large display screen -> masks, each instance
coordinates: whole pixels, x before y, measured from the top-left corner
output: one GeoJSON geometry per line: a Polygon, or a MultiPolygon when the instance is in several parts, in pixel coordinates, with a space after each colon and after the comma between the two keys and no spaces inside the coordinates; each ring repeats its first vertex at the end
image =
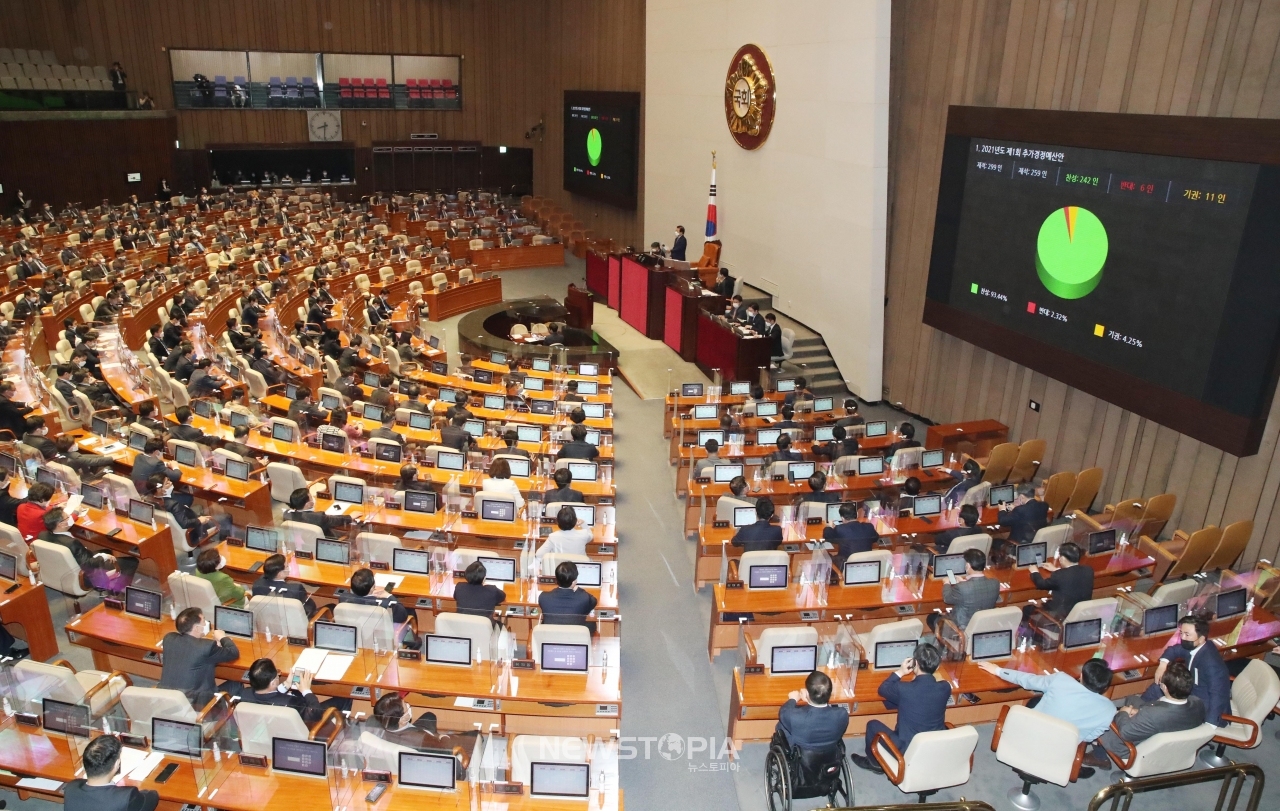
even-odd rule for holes
{"type": "MultiPolygon", "coordinates": [[[[1054,133],[1018,127],[1015,120],[1006,135],[947,132],[925,309],[925,322],[1236,454],[1253,451],[1274,390],[1277,331],[1280,327],[1280,244],[1274,224],[1280,212],[1280,167],[1259,162],[1204,157],[1203,145],[1181,151],[1201,154],[1152,154],[1126,139],[1122,149],[1105,149],[1109,127],[1096,126],[1070,138],[1026,139],[1054,133]]],[[[1148,126],[1156,117],[1103,116],[1148,126]]]]}
{"type": "Polygon", "coordinates": [[[624,208],[634,209],[637,205],[640,99],[640,93],[610,92],[564,91],[564,134],[563,189],[624,208]]]}

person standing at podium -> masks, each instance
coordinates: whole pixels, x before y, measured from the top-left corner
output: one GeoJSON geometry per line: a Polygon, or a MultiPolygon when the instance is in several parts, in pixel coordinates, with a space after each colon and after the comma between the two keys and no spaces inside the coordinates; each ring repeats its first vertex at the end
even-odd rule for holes
{"type": "Polygon", "coordinates": [[[677,261],[686,261],[687,239],[686,239],[684,226],[677,224],[675,238],[670,250],[670,258],[677,261]]]}

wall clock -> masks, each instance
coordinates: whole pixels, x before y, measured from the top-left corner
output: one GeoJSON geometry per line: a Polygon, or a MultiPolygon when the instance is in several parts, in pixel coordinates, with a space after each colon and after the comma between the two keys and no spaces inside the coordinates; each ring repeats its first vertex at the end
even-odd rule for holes
{"type": "Polygon", "coordinates": [[[339,113],[331,110],[312,110],[307,113],[308,132],[310,141],[315,142],[342,141],[342,121],[339,113]]]}

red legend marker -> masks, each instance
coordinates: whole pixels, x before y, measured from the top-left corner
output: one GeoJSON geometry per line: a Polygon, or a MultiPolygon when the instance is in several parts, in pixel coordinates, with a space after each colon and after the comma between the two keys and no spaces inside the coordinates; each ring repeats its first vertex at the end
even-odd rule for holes
{"type": "Polygon", "coordinates": [[[1037,313],[1037,308],[1035,302],[1028,302],[1027,308],[1027,312],[1033,314],[1037,313]]]}

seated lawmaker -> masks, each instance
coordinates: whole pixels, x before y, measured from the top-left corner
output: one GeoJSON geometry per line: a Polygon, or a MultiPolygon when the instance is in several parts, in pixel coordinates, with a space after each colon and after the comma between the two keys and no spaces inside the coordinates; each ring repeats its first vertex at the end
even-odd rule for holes
{"type": "Polygon", "coordinates": [[[800,502],[835,503],[841,501],[841,492],[837,490],[826,491],[827,475],[821,471],[816,471],[806,480],[810,491],[801,495],[800,502]]]}
{"type": "Polygon", "coordinates": [[[805,679],[805,688],[788,693],[788,700],[780,709],[775,732],[781,734],[789,746],[799,746],[803,750],[819,751],[835,747],[842,739],[848,728],[849,714],[846,706],[829,704],[833,685],[829,675],[815,670],[805,679]]]}
{"type": "Polygon", "coordinates": [[[946,554],[951,542],[958,538],[980,533],[978,526],[980,516],[978,509],[974,504],[967,504],[960,507],[959,514],[961,525],[956,527],[941,531],[933,536],[934,545],[938,554],[946,554]]]}
{"type": "Polygon", "coordinates": [[[891,730],[886,724],[875,718],[867,723],[865,734],[865,754],[851,754],[850,758],[859,768],[883,775],[883,770],[873,755],[873,745],[877,733],[884,733],[900,751],[905,753],[916,733],[945,730],[945,711],[951,695],[951,685],[948,681],[935,679],[934,674],[941,662],[941,656],[937,648],[925,641],[917,645],[912,656],[904,660],[900,667],[879,686],[878,692],[887,710],[897,712],[896,728],[891,730]],[[902,681],[908,675],[914,675],[910,681],[902,681]]]}
{"type": "Polygon", "coordinates": [[[757,499],[756,510],[757,521],[752,524],[741,527],[731,541],[732,545],[742,547],[744,552],[775,550],[781,547],[783,536],[782,527],[769,523],[774,514],[774,504],[769,497],[757,499]]]}
{"type": "Polygon", "coordinates": [[[596,622],[587,620],[587,616],[595,609],[598,600],[595,596],[579,588],[577,584],[578,572],[576,564],[571,561],[563,561],[557,565],[555,572],[557,587],[553,590],[541,592],[538,602],[542,615],[542,622],[548,624],[583,625],[594,635],[596,631],[596,622]]]}
{"type": "Polygon", "coordinates": [[[845,502],[840,505],[839,511],[841,523],[823,529],[823,540],[837,546],[834,555],[837,567],[842,569],[844,561],[852,554],[871,551],[879,541],[878,533],[872,524],[860,520],[860,510],[857,502],[845,502]]]}
{"type": "Polygon", "coordinates": [[[373,710],[374,719],[380,729],[375,730],[381,739],[396,745],[425,750],[425,749],[438,749],[436,715],[429,711],[423,712],[416,721],[412,717],[412,709],[396,691],[386,691],[376,703],[373,710]]]}
{"type": "Polygon", "coordinates": [[[566,458],[587,461],[595,461],[599,455],[599,451],[596,446],[586,442],[587,432],[586,425],[576,424],[571,427],[570,432],[571,441],[563,444],[557,454],[557,460],[566,458]]]}
{"type": "Polygon", "coordinates": [[[159,793],[150,789],[143,790],[131,785],[118,785],[117,781],[121,779],[120,757],[123,746],[120,739],[113,735],[101,735],[90,741],[80,757],[86,777],[68,782],[63,787],[63,802],[65,811],[155,811],[159,802],[159,793]]]}
{"type": "Polygon", "coordinates": [[[219,603],[235,608],[245,608],[245,590],[221,570],[227,562],[216,547],[202,550],[197,558],[196,576],[209,582],[213,587],[219,603]]]}
{"type": "MultiPolygon", "coordinates": [[[[1205,703],[1193,693],[1195,677],[1184,661],[1176,661],[1164,671],[1155,689],[1160,695],[1155,699],[1147,699],[1145,693],[1142,697],[1130,696],[1115,717],[1113,723],[1115,730],[1107,729],[1099,741],[1104,749],[1120,758],[1128,758],[1127,743],[1137,745],[1159,733],[1190,730],[1207,721],[1205,703]]],[[[1106,759],[1102,752],[1095,750],[1085,757],[1084,763],[1089,766],[1103,766],[1106,759]]]]}
{"type": "Polygon", "coordinates": [[[274,662],[269,658],[261,658],[253,662],[248,671],[248,684],[236,684],[232,692],[242,703],[287,707],[295,710],[308,727],[314,726],[323,716],[326,710],[333,708],[340,712],[350,709],[352,699],[341,697],[320,701],[311,690],[313,675],[310,671],[302,671],[296,684],[292,682],[292,675],[287,673],[282,676],[274,662]]]}
{"type": "Polygon", "coordinates": [[[482,481],[481,492],[487,494],[498,495],[509,498],[514,501],[517,512],[523,508],[524,500],[516,483],[512,481],[509,463],[504,459],[499,458],[490,463],[489,476],[482,481]]]}
{"type": "Polygon", "coordinates": [[[289,497],[289,509],[284,512],[284,520],[312,524],[321,528],[326,538],[331,539],[337,539],[338,516],[329,516],[323,512],[315,511],[315,501],[310,491],[306,488],[296,488],[289,497]]]}
{"type": "Polygon", "coordinates": [[[287,561],[283,554],[272,554],[263,563],[262,574],[251,586],[251,596],[271,596],[292,598],[302,603],[307,616],[311,617],[318,609],[303,584],[286,580],[287,561]]]}
{"type": "Polygon", "coordinates": [[[556,485],[555,489],[547,491],[543,497],[543,504],[549,504],[559,502],[583,503],[585,499],[582,493],[572,488],[572,473],[567,467],[555,471],[552,478],[556,485]]]}
{"type": "Polygon", "coordinates": [[[794,451],[790,450],[792,443],[790,435],[784,432],[778,436],[776,443],[777,450],[773,453],[773,461],[778,462],[782,461],[793,462],[803,461],[801,455],[794,451]]]}
{"type": "Polygon", "coordinates": [[[1193,679],[1191,694],[1202,702],[1205,708],[1205,720],[1216,726],[1226,726],[1223,716],[1231,712],[1231,680],[1228,669],[1216,644],[1208,637],[1210,626],[1206,618],[1188,614],[1179,620],[1179,642],[1162,652],[1155,676],[1155,684],[1149,686],[1142,696],[1146,701],[1159,700],[1162,675],[1176,662],[1185,662],[1193,679]]]}
{"type": "Polygon", "coordinates": [[[560,508],[556,516],[556,529],[537,549],[535,557],[540,563],[545,555],[552,553],[586,554],[586,550],[593,537],[592,529],[580,526],[574,507],[566,505],[560,508]]]}
{"type": "Polygon", "coordinates": [[[212,630],[201,609],[196,606],[181,611],[175,621],[176,631],[166,634],[162,641],[162,669],[157,688],[182,690],[196,710],[201,710],[211,700],[216,689],[215,678],[216,669],[219,665],[239,659],[240,653],[235,642],[220,630],[212,630]]]}
{"type": "Polygon", "coordinates": [[[456,583],[453,595],[458,613],[482,616],[493,618],[496,608],[504,602],[506,596],[503,589],[493,584],[484,584],[488,573],[482,561],[474,560],[464,572],[464,582],[456,583]]]}
{"type": "Polygon", "coordinates": [[[1031,543],[1036,533],[1048,524],[1049,505],[1037,497],[1035,486],[1029,482],[1018,486],[1016,498],[1012,505],[1006,504],[1000,507],[1000,525],[1010,530],[1009,541],[1019,544],[1031,543]]]}

